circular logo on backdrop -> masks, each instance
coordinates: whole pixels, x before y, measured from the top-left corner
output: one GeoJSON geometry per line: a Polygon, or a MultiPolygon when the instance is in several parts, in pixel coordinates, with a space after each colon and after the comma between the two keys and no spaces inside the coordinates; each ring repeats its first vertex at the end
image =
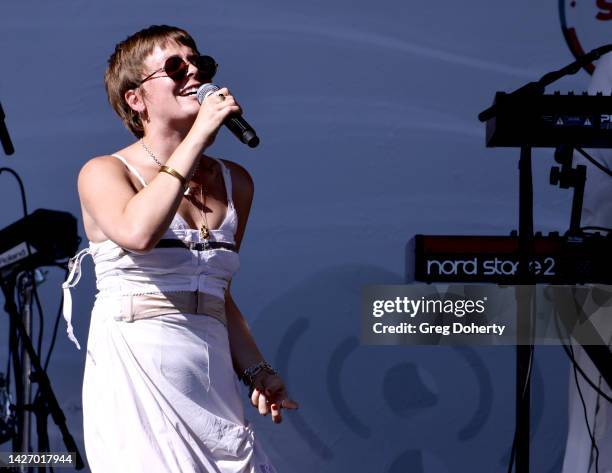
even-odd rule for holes
{"type": "MultiPolygon", "coordinates": [[[[565,39],[573,55],[577,58],[596,48],[612,42],[612,0],[559,0],[559,10],[562,30],[565,39]]],[[[595,69],[594,64],[588,64],[585,68],[590,75],[595,69]]]]}

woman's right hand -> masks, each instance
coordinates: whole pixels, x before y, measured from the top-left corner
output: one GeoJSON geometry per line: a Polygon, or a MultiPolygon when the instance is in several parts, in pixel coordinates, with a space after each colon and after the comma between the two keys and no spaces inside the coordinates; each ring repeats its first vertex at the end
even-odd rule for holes
{"type": "Polygon", "coordinates": [[[214,141],[218,132],[224,121],[230,114],[241,114],[242,111],[239,105],[227,88],[221,88],[203,99],[201,106],[196,119],[189,133],[195,135],[203,140],[203,149],[209,147],[214,141]]]}
{"type": "Polygon", "coordinates": [[[298,403],[288,397],[284,382],[278,374],[271,374],[265,371],[261,371],[255,378],[250,398],[251,404],[258,409],[259,413],[265,417],[270,412],[273,423],[282,423],[282,409],[289,409],[293,410],[299,407],[298,403]]]}

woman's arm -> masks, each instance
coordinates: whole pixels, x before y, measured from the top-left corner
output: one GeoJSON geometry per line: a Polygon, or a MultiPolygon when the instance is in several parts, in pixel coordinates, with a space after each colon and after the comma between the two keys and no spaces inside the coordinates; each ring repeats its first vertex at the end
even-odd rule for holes
{"type": "MultiPolygon", "coordinates": [[[[236,372],[240,375],[246,369],[256,365],[264,359],[256,344],[256,343],[244,318],[234,301],[228,288],[226,292],[226,304],[225,304],[231,354],[236,372]]],[[[281,409],[297,409],[299,405],[288,397],[284,383],[280,376],[261,370],[253,379],[253,388],[250,399],[253,406],[257,407],[260,414],[265,415],[271,412],[272,421],[279,424],[282,420],[281,409]]]]}
{"type": "MultiPolygon", "coordinates": [[[[175,177],[161,172],[143,189],[137,192],[133,188],[123,165],[116,159],[105,156],[92,159],[85,164],[79,173],[78,184],[79,195],[84,209],[106,236],[123,248],[138,251],[148,251],[154,247],[168,227],[179,205],[184,190],[180,181],[175,177]]],[[[202,106],[192,127],[186,136],[169,158],[166,164],[186,178],[190,175],[201,152],[213,142],[218,129],[227,115],[240,111],[239,107],[230,95],[225,101],[218,101],[215,94],[202,106]]]]}
{"type": "Polygon", "coordinates": [[[225,307],[231,352],[235,371],[239,376],[246,369],[264,360],[263,356],[259,350],[248,325],[242,314],[236,304],[229,289],[225,292],[225,307]]]}
{"type": "MultiPolygon", "coordinates": [[[[234,301],[230,291],[231,281],[225,293],[225,306],[232,357],[236,371],[239,375],[247,368],[254,365],[263,360],[262,356],[250,332],[248,325],[234,301]]],[[[239,251],[243,238],[250,212],[254,193],[254,182],[246,169],[238,164],[224,160],[225,165],[229,167],[232,178],[233,199],[238,216],[238,222],[235,240],[236,249],[239,251]]]]}
{"type": "MultiPolygon", "coordinates": [[[[230,284],[225,295],[225,306],[231,354],[236,373],[240,376],[246,369],[254,366],[264,360],[247,323],[231,295],[230,284]]],[[[271,412],[274,423],[280,423],[282,419],[281,412],[282,408],[296,409],[298,404],[288,398],[282,379],[277,375],[261,370],[254,378],[251,402],[263,416],[271,412]]],[[[252,179],[247,171],[243,167],[233,163],[225,162],[230,166],[234,191],[234,201],[238,215],[238,226],[236,234],[236,246],[238,250],[241,244],[253,199],[254,187],[252,179]]]]}

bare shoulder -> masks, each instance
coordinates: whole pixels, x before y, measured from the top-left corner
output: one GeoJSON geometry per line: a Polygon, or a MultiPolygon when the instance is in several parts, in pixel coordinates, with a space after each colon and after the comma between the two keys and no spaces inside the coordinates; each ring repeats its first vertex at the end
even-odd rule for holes
{"type": "Polygon", "coordinates": [[[104,155],[91,158],[83,165],[79,173],[79,184],[83,184],[83,181],[96,180],[101,177],[101,173],[104,175],[126,175],[126,170],[124,165],[120,160],[108,155],[104,155]]]}
{"type": "Polygon", "coordinates": [[[133,195],[138,192],[128,170],[122,161],[109,155],[93,157],[85,163],[79,172],[77,186],[80,199],[85,210],[98,221],[100,217],[99,212],[112,213],[112,208],[109,212],[109,207],[116,208],[122,210],[133,195]]]}
{"type": "Polygon", "coordinates": [[[234,198],[239,200],[248,202],[249,206],[253,197],[254,191],[254,183],[249,171],[241,165],[230,160],[222,159],[223,163],[229,168],[232,179],[232,183],[234,198]]]}
{"type": "Polygon", "coordinates": [[[83,216],[83,222],[88,239],[95,242],[103,241],[109,239],[116,241],[121,241],[121,236],[118,232],[116,223],[120,220],[122,212],[126,204],[135,193],[133,186],[130,182],[127,170],[121,161],[111,156],[100,156],[89,159],[82,167],[78,176],[78,190],[83,216]]]}

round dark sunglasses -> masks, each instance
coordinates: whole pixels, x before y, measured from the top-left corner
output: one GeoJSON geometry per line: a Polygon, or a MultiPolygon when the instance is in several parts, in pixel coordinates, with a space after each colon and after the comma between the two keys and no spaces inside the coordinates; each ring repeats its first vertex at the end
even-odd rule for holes
{"type": "MultiPolygon", "coordinates": [[[[139,82],[138,86],[149,80],[161,77],[169,77],[176,82],[183,80],[186,76],[190,65],[180,56],[175,55],[166,59],[163,67],[151,73],[139,82]],[[153,77],[157,72],[165,71],[166,76],[161,76],[153,77]]],[[[218,65],[211,56],[203,55],[201,56],[191,56],[186,59],[198,69],[198,77],[211,80],[217,71],[218,65]]]]}

